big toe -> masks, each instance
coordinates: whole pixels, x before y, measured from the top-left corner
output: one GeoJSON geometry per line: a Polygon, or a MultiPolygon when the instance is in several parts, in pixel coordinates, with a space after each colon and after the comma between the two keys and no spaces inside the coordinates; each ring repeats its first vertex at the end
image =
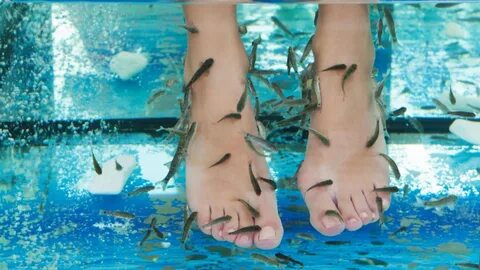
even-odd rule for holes
{"type": "Polygon", "coordinates": [[[310,221],[313,227],[322,234],[326,236],[334,236],[339,234],[345,229],[345,225],[342,219],[337,216],[331,215],[327,215],[327,213],[332,213],[332,211],[339,213],[339,211],[337,208],[330,195],[327,191],[317,191],[311,190],[305,194],[305,200],[309,209],[310,215],[310,221]]]}
{"type": "Polygon", "coordinates": [[[282,225],[279,217],[276,210],[272,212],[272,209],[260,209],[261,216],[256,219],[256,224],[260,226],[262,230],[254,235],[254,244],[257,248],[262,249],[272,249],[277,247],[280,243],[284,233],[282,225]]]}

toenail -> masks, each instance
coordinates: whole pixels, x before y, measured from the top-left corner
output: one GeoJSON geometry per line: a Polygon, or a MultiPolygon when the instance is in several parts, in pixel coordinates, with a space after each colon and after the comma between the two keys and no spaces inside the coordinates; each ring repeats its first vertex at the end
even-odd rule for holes
{"type": "Polygon", "coordinates": [[[364,219],[368,218],[368,214],[366,212],[362,212],[360,215],[362,219],[364,219]]]}
{"type": "Polygon", "coordinates": [[[263,227],[261,231],[259,236],[259,240],[271,240],[275,238],[275,230],[271,227],[263,227]]]}
{"type": "Polygon", "coordinates": [[[327,216],[323,218],[323,223],[326,228],[329,229],[339,225],[340,224],[338,220],[335,218],[329,217],[327,216]]]}
{"type": "Polygon", "coordinates": [[[352,218],[348,220],[348,223],[353,225],[354,224],[358,223],[358,220],[356,218],[352,218]]]}

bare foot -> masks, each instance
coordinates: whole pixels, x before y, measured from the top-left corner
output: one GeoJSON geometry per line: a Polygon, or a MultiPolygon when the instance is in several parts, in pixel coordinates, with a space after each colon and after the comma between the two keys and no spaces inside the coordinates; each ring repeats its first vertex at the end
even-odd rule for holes
{"type": "MultiPolygon", "coordinates": [[[[379,215],[376,203],[377,193],[373,192],[374,186],[383,187],[387,185],[389,172],[388,164],[378,153],[385,153],[386,147],[380,113],[373,96],[374,89],[371,75],[374,56],[367,5],[321,5],[314,42],[315,67],[319,78],[322,100],[322,107],[311,114],[311,127],[325,135],[331,141],[328,147],[312,134],[310,134],[304,161],[298,175],[298,186],[303,195],[310,212],[310,221],[314,228],[323,234],[330,236],[339,234],[345,229],[353,231],[378,219],[379,215]],[[345,82],[344,94],[342,90],[342,79],[346,70],[321,71],[336,64],[344,64],[348,67],[352,64],[356,64],[357,68],[345,82]],[[367,147],[367,142],[375,133],[377,120],[379,124],[379,135],[372,147],[367,147]],[[329,179],[333,180],[333,185],[310,188],[317,183],[329,179]],[[331,214],[335,212],[327,210],[335,210],[340,215],[331,214]]],[[[390,198],[388,194],[380,194],[385,209],[389,207],[390,198]]]]}
{"type": "Polygon", "coordinates": [[[257,155],[247,146],[244,140],[245,133],[258,134],[252,108],[248,101],[241,114],[241,119],[230,118],[217,122],[225,115],[236,112],[236,105],[245,88],[245,78],[247,71],[248,61],[238,33],[235,14],[235,6],[227,5],[193,5],[185,7],[187,23],[196,27],[200,33],[189,34],[188,50],[185,63],[185,78],[187,82],[205,59],[214,58],[214,63],[208,73],[203,75],[192,87],[192,121],[197,122],[197,131],[189,147],[186,164],[187,198],[190,209],[198,212],[197,222],[202,231],[220,241],[224,240],[232,242],[241,247],[255,246],[262,249],[271,249],[279,245],[283,235],[283,229],[278,214],[275,193],[267,183],[260,181],[261,193],[258,197],[250,181],[249,164],[251,162],[254,175],[269,178],[269,172],[265,158],[257,155]],[[229,233],[241,228],[259,224],[261,231],[233,235],[229,233]],[[231,221],[207,227],[202,226],[222,216],[231,216],[231,221]],[[255,217],[239,199],[244,200],[259,212],[259,216],[255,217]],[[220,164],[210,167],[227,154],[231,154],[220,164]]]}

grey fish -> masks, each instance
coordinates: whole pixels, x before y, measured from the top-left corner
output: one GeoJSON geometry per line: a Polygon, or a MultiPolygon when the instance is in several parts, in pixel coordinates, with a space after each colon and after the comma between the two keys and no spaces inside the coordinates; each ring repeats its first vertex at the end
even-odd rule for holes
{"type": "Polygon", "coordinates": [[[301,115],[295,115],[291,117],[283,119],[277,122],[276,125],[278,127],[283,127],[290,126],[295,124],[295,122],[302,120],[304,116],[304,115],[299,114],[301,115]]]}
{"type": "Polygon", "coordinates": [[[262,177],[260,177],[258,178],[271,186],[272,190],[276,190],[277,189],[277,185],[275,181],[273,180],[262,177]]]}
{"type": "Polygon", "coordinates": [[[185,136],[185,131],[173,128],[168,128],[161,127],[155,131],[161,131],[163,130],[168,132],[171,133],[175,134],[179,136],[185,136]]]}
{"type": "Polygon", "coordinates": [[[123,166],[120,165],[116,159],[115,161],[115,166],[117,171],[119,171],[123,169],[123,166]]]}
{"type": "Polygon", "coordinates": [[[475,86],[476,84],[474,82],[466,80],[456,80],[459,82],[466,84],[475,86]]]}
{"type": "Polygon", "coordinates": [[[369,265],[382,266],[387,267],[388,265],[388,263],[384,261],[372,258],[363,258],[359,259],[355,259],[352,261],[356,264],[361,265],[369,265]]]}
{"type": "Polygon", "coordinates": [[[286,98],[284,94],[283,95],[283,91],[279,85],[275,83],[272,83],[271,85],[271,89],[273,89],[276,94],[283,100],[287,99],[286,98]]]}
{"type": "Polygon", "coordinates": [[[436,108],[438,108],[434,105],[424,105],[420,107],[420,109],[425,110],[432,110],[436,108]]]}
{"type": "Polygon", "coordinates": [[[347,66],[344,64],[336,64],[334,65],[329,67],[322,70],[322,72],[334,70],[338,71],[339,70],[343,70],[347,69],[347,66]]]}
{"type": "Polygon", "coordinates": [[[152,230],[149,228],[143,238],[139,244],[139,246],[143,246],[144,242],[150,237],[152,230]]]}
{"type": "Polygon", "coordinates": [[[407,184],[405,184],[402,191],[403,191],[403,195],[404,199],[408,194],[410,190],[409,187],[409,185],[407,184]]]}
{"type": "Polygon", "coordinates": [[[259,134],[261,138],[266,139],[267,137],[267,132],[266,128],[261,121],[256,121],[258,133],[259,134]]]}
{"type": "Polygon", "coordinates": [[[111,216],[119,218],[130,219],[136,218],[135,217],[135,215],[128,213],[129,212],[118,211],[100,210],[100,214],[103,215],[111,216]]]}
{"type": "Polygon", "coordinates": [[[401,107],[395,110],[390,114],[393,116],[397,116],[405,114],[405,113],[407,110],[407,108],[405,107],[401,107]]]}
{"type": "Polygon", "coordinates": [[[248,133],[246,133],[244,137],[244,138],[246,141],[250,141],[254,144],[252,145],[258,145],[267,151],[276,152],[278,151],[278,148],[276,146],[264,139],[253,135],[248,133]]]}
{"type": "Polygon", "coordinates": [[[147,193],[148,192],[155,189],[155,186],[151,185],[147,185],[136,189],[132,191],[127,194],[128,197],[131,197],[139,195],[143,193],[147,193]]]}
{"type": "Polygon", "coordinates": [[[312,81],[312,93],[315,94],[316,108],[321,108],[322,97],[321,96],[321,92],[319,78],[318,76],[314,76],[313,80],[312,81]]]}
{"type": "Polygon", "coordinates": [[[271,258],[261,254],[256,253],[252,253],[251,256],[254,259],[258,261],[262,262],[266,264],[275,266],[279,267],[280,266],[279,262],[275,259],[271,258]]]}
{"type": "Polygon", "coordinates": [[[385,219],[383,205],[383,201],[381,197],[377,196],[376,199],[376,205],[378,210],[379,218],[379,224],[382,225],[385,223],[385,219]]]}
{"type": "Polygon", "coordinates": [[[169,170],[167,174],[161,182],[163,186],[163,189],[165,189],[169,181],[175,174],[187,150],[189,143],[191,139],[194,135],[196,131],[196,122],[193,122],[190,126],[186,134],[180,140],[176,150],[173,158],[171,162],[169,170]]]}
{"type": "Polygon", "coordinates": [[[220,159],[210,166],[208,167],[211,168],[218,165],[223,163],[230,159],[231,155],[230,153],[227,153],[223,155],[220,159]]]}
{"type": "Polygon", "coordinates": [[[157,219],[154,217],[153,217],[150,224],[150,227],[153,231],[157,237],[161,239],[164,238],[164,234],[160,231],[158,229],[156,226],[157,219]]]}
{"type": "Polygon", "coordinates": [[[392,39],[393,43],[397,43],[398,40],[397,39],[396,33],[394,20],[391,12],[390,9],[386,8],[384,9],[384,13],[387,23],[387,28],[389,29],[390,35],[392,39]]]}
{"type": "Polygon", "coordinates": [[[309,39],[303,51],[302,55],[300,59],[300,63],[303,63],[304,61],[308,56],[311,53],[312,49],[312,44],[314,36],[313,34],[309,39]]]}
{"type": "Polygon", "coordinates": [[[283,31],[290,36],[294,36],[292,32],[276,17],[274,16],[272,16],[271,19],[274,23],[276,25],[283,31]]]}
{"type": "Polygon", "coordinates": [[[444,113],[448,113],[449,111],[448,107],[445,105],[439,100],[435,98],[432,98],[432,102],[436,105],[436,107],[442,111],[444,113]]]}
{"type": "Polygon", "coordinates": [[[184,89],[188,89],[205,73],[211,68],[214,63],[214,59],[212,58],[207,58],[196,71],[188,83],[184,88],[184,89]]]}
{"type": "Polygon", "coordinates": [[[408,117],[407,120],[412,127],[420,133],[422,133],[424,132],[424,128],[420,121],[417,118],[413,117],[408,117]]]}
{"type": "Polygon", "coordinates": [[[386,154],[383,153],[379,153],[379,155],[383,157],[388,163],[391,168],[392,169],[396,179],[400,179],[401,175],[399,170],[398,167],[393,159],[386,154]]]}
{"type": "Polygon", "coordinates": [[[332,245],[336,246],[341,245],[347,245],[351,244],[351,241],[347,241],[335,240],[332,240],[328,241],[323,242],[327,245],[332,245]]]}
{"type": "Polygon", "coordinates": [[[307,192],[315,188],[327,186],[329,186],[333,184],[333,181],[330,179],[326,180],[323,181],[319,182],[318,182],[307,189],[305,192],[307,192]]]}
{"type": "Polygon", "coordinates": [[[466,117],[469,118],[477,116],[476,115],[476,114],[472,112],[462,111],[451,111],[447,113],[450,115],[462,117],[466,117]]]}
{"type": "Polygon", "coordinates": [[[253,217],[257,218],[260,217],[260,213],[252,206],[246,201],[242,199],[237,199],[237,201],[238,201],[244,205],[253,217]]]}
{"type": "Polygon", "coordinates": [[[233,218],[229,215],[226,215],[212,220],[206,224],[201,227],[203,228],[210,227],[219,224],[228,222],[233,218]]]}
{"type": "Polygon", "coordinates": [[[251,52],[249,56],[249,70],[253,70],[255,69],[255,65],[257,54],[257,50],[258,46],[261,42],[262,40],[260,36],[258,38],[252,41],[252,48],[251,52]]]}
{"type": "Polygon", "coordinates": [[[254,152],[260,156],[265,157],[267,157],[267,155],[266,155],[255,147],[251,141],[247,140],[246,139],[246,144],[248,145],[250,149],[254,151],[254,152]]]}
{"type": "Polygon", "coordinates": [[[345,72],[342,81],[342,90],[345,97],[345,92],[344,87],[345,83],[347,80],[347,79],[351,77],[354,72],[355,72],[357,68],[357,64],[353,64],[349,66],[345,72]]]}
{"type": "Polygon", "coordinates": [[[318,131],[312,128],[303,128],[306,129],[313,134],[326,146],[330,146],[330,142],[329,139],[318,131]]]}
{"type": "Polygon", "coordinates": [[[446,8],[455,6],[461,3],[438,3],[434,5],[436,6],[434,7],[439,8],[446,8]]]}
{"type": "Polygon", "coordinates": [[[401,226],[401,227],[392,233],[392,235],[396,235],[402,232],[406,232],[408,228],[405,226],[401,226]]]}
{"type": "Polygon", "coordinates": [[[371,241],[370,243],[373,245],[379,246],[384,245],[384,242],[380,241],[371,241]]]}
{"type": "Polygon", "coordinates": [[[387,187],[382,187],[378,188],[376,187],[372,190],[375,192],[382,192],[391,193],[395,193],[399,191],[399,188],[395,186],[385,186],[387,187]]]}
{"type": "Polygon", "coordinates": [[[318,25],[317,24],[319,13],[319,9],[317,9],[315,13],[314,20],[314,26],[318,25]]]}
{"type": "Polygon", "coordinates": [[[181,239],[181,243],[184,244],[188,236],[188,234],[192,225],[193,222],[196,218],[198,214],[198,212],[192,212],[185,222],[183,230],[182,238],[181,239]]]}
{"type": "Polygon", "coordinates": [[[282,260],[287,262],[291,262],[298,265],[302,266],[305,265],[301,262],[292,258],[292,257],[285,255],[281,253],[276,253],[275,256],[277,259],[282,260]]]}
{"type": "Polygon", "coordinates": [[[95,172],[99,175],[103,174],[102,173],[102,169],[95,157],[94,153],[93,152],[92,150],[93,167],[94,165],[95,172]]]}
{"type": "Polygon", "coordinates": [[[258,225],[251,225],[253,226],[248,226],[241,228],[238,229],[238,230],[231,232],[227,233],[230,235],[235,235],[240,234],[253,232],[257,232],[261,231],[261,227],[258,225]]]}
{"type": "Polygon", "coordinates": [[[257,73],[251,73],[251,75],[252,75],[264,84],[267,88],[271,88],[271,84],[269,80],[262,75],[257,73]]]}
{"type": "Polygon", "coordinates": [[[476,269],[480,269],[480,264],[478,264],[467,262],[464,262],[460,263],[455,263],[455,265],[460,267],[467,268],[476,269]]]}
{"type": "Polygon", "coordinates": [[[450,88],[449,95],[449,99],[451,104],[454,105],[456,104],[456,99],[454,95],[451,86],[450,88]]]}
{"type": "Polygon", "coordinates": [[[249,71],[249,74],[255,74],[263,76],[268,75],[275,75],[281,73],[281,71],[275,70],[270,70],[258,69],[254,69],[249,71]]]}
{"type": "Polygon", "coordinates": [[[245,106],[247,98],[247,88],[246,86],[238,102],[237,103],[236,108],[238,113],[241,113],[243,110],[245,106]]]}
{"type": "Polygon", "coordinates": [[[247,26],[245,25],[238,25],[238,31],[240,35],[243,35],[247,33],[248,31],[247,26]]]}
{"type": "Polygon", "coordinates": [[[158,98],[164,95],[165,93],[166,95],[166,91],[164,90],[159,90],[155,92],[149,97],[149,99],[147,100],[147,104],[151,105],[150,104],[152,103],[158,98]]]}
{"type": "Polygon", "coordinates": [[[368,141],[367,140],[366,147],[368,148],[372,147],[374,145],[378,138],[379,134],[379,120],[377,120],[376,123],[376,127],[374,133],[368,141]]]}
{"type": "Polygon", "coordinates": [[[379,47],[383,47],[382,42],[383,26],[383,19],[381,16],[378,20],[377,25],[377,43],[379,47]]]}
{"type": "Polygon", "coordinates": [[[290,70],[292,67],[296,74],[297,72],[298,74],[298,69],[296,57],[295,53],[294,48],[290,47],[288,48],[287,63],[287,72],[290,76],[290,70]]]}
{"type": "Polygon", "coordinates": [[[377,85],[375,93],[375,98],[378,99],[381,97],[386,81],[390,73],[390,71],[388,71],[383,77],[382,79],[377,85]]]}
{"type": "Polygon", "coordinates": [[[260,196],[261,192],[261,188],[260,187],[257,179],[254,174],[252,169],[252,165],[250,161],[249,163],[249,174],[251,183],[255,192],[257,196],[260,196]]]}
{"type": "Polygon", "coordinates": [[[190,33],[195,34],[199,33],[199,31],[195,26],[191,25],[181,25],[181,27],[188,31],[190,33]]]}
{"type": "Polygon", "coordinates": [[[424,206],[429,207],[441,207],[445,206],[452,205],[457,201],[458,197],[455,195],[449,195],[440,199],[429,201],[423,202],[424,206]]]}
{"type": "Polygon", "coordinates": [[[237,120],[241,119],[241,114],[237,112],[235,113],[231,113],[227,114],[217,121],[217,123],[218,123],[224,120],[229,119],[233,119],[237,120]]]}
{"type": "Polygon", "coordinates": [[[342,222],[343,222],[343,218],[341,216],[338,211],[334,210],[327,210],[325,213],[326,216],[334,217],[338,219],[342,222]]]}

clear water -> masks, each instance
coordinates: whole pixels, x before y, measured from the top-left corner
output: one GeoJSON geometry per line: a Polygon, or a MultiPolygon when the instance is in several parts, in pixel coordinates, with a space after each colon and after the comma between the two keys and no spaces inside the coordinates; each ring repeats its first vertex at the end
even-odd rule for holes
{"type": "MultiPolygon", "coordinates": [[[[129,179],[125,191],[162,179],[169,167],[162,165],[171,159],[176,143],[151,130],[179,114],[176,102],[182,82],[182,57],[185,50],[186,34],[177,26],[183,23],[181,5],[55,3],[51,4],[4,4],[0,4],[0,62],[9,63],[0,65],[0,118],[1,122],[0,189],[0,269],[125,269],[129,268],[166,269],[264,269],[273,267],[251,259],[252,252],[271,256],[279,251],[303,262],[306,269],[365,269],[383,267],[360,265],[354,260],[369,257],[387,262],[389,269],[455,269],[458,262],[480,262],[480,207],[478,197],[480,189],[480,147],[471,145],[450,134],[427,134],[405,133],[410,127],[395,124],[398,119],[391,119],[390,154],[400,166],[403,178],[393,184],[402,187],[407,184],[411,192],[394,196],[387,227],[382,229],[376,224],[369,225],[356,232],[348,232],[336,237],[323,237],[310,226],[306,209],[291,177],[303,157],[304,139],[293,136],[275,138],[286,146],[269,160],[272,174],[282,188],[277,192],[280,211],[286,232],[281,246],[273,251],[242,249],[218,242],[194,229],[186,248],[179,243],[183,222],[183,208],[185,203],[183,169],[175,178],[175,184],[164,192],[156,190],[147,195],[131,198],[121,196],[93,196],[77,188],[78,181],[91,176],[90,150],[93,146],[100,160],[105,161],[119,154],[134,154],[139,164],[129,179]],[[119,81],[109,70],[108,63],[112,56],[122,50],[143,52],[149,55],[150,63],[137,77],[127,82],[119,81]],[[438,198],[454,193],[459,199],[454,210],[444,210],[442,215],[415,205],[416,197],[424,199],[438,198]],[[148,226],[146,220],[156,215],[162,231],[169,233],[164,240],[151,239],[142,248],[138,246],[148,226]],[[138,218],[128,221],[98,215],[100,209],[122,210],[134,213],[138,218]],[[158,88],[169,91],[155,107],[146,107],[147,98],[158,88]],[[165,89],[166,81],[176,79],[172,89],[165,89]],[[329,245],[327,241],[349,241],[342,245],[329,245]],[[401,226],[407,226],[407,232],[392,234],[401,226]]],[[[434,120],[450,122],[439,109],[421,109],[432,104],[431,99],[452,86],[457,95],[479,95],[479,47],[476,38],[479,34],[480,4],[466,3],[440,10],[431,4],[422,4],[420,8],[405,4],[394,5],[399,45],[390,47],[387,32],[384,37],[385,49],[377,49],[376,66],[381,74],[391,69],[386,91],[386,103],[389,108],[407,107],[408,116],[422,117],[424,125],[435,131],[434,120]],[[453,27],[462,34],[445,30],[453,27]]],[[[286,48],[299,45],[298,54],[311,34],[300,35],[294,40],[286,39],[268,18],[276,15],[293,31],[310,33],[315,29],[312,22],[316,7],[312,4],[251,4],[238,6],[239,23],[255,20],[242,38],[248,51],[252,40],[260,35],[264,41],[259,48],[257,66],[281,71],[269,79],[280,83],[289,95],[298,95],[298,79],[285,74],[286,48]]],[[[254,80],[263,101],[273,98],[275,94],[254,80]]],[[[372,8],[372,23],[378,16],[372,8]]],[[[440,127],[436,132],[444,132],[446,127],[440,127]]]]}

